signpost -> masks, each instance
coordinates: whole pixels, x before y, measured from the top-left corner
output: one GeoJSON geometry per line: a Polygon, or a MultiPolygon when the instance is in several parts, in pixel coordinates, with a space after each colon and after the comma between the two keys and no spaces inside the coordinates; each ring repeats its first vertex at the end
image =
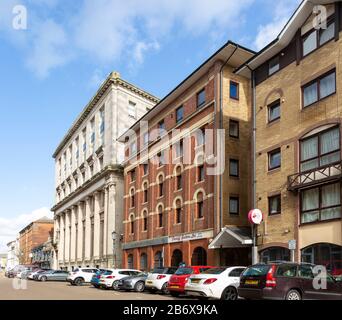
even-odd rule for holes
{"type": "Polygon", "coordinates": [[[289,240],[288,245],[288,247],[291,253],[291,261],[294,262],[295,262],[295,251],[297,247],[297,241],[295,240],[289,240]]]}
{"type": "Polygon", "coordinates": [[[258,252],[256,243],[256,239],[257,225],[260,225],[263,220],[263,215],[260,209],[252,209],[248,214],[248,219],[249,221],[252,225],[252,236],[253,240],[252,255],[252,264],[254,264],[258,263],[258,252]]]}

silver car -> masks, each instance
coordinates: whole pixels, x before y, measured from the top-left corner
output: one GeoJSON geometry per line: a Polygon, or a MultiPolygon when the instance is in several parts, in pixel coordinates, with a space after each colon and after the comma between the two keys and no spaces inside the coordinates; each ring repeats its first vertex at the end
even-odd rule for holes
{"type": "Polygon", "coordinates": [[[51,271],[44,272],[38,275],[37,280],[40,281],[44,282],[47,281],[66,281],[69,273],[67,271],[59,270],[49,270],[51,271]]]}
{"type": "Polygon", "coordinates": [[[134,276],[129,276],[119,280],[118,287],[121,290],[134,291],[139,292],[143,292],[145,289],[145,282],[147,278],[148,274],[146,273],[140,273],[134,276]]]}

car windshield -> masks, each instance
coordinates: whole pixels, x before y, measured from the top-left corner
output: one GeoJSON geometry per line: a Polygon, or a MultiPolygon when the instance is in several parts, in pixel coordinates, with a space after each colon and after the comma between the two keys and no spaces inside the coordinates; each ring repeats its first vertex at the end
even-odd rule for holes
{"type": "Polygon", "coordinates": [[[147,276],[147,274],[143,272],[141,273],[139,273],[135,276],[138,277],[142,277],[147,276]]]}
{"type": "Polygon", "coordinates": [[[226,268],[211,268],[205,271],[201,273],[203,274],[220,274],[226,270],[226,268]]]}
{"type": "Polygon", "coordinates": [[[245,270],[242,275],[245,276],[265,276],[269,270],[270,268],[270,266],[266,265],[257,265],[250,267],[245,270]]]}
{"type": "Polygon", "coordinates": [[[77,268],[72,271],[74,272],[78,272],[80,270],[77,268]]]}
{"type": "Polygon", "coordinates": [[[155,268],[151,270],[150,273],[155,274],[162,274],[167,273],[165,272],[169,269],[163,268],[155,268]]]}
{"type": "Polygon", "coordinates": [[[181,267],[183,268],[179,268],[175,273],[177,275],[184,275],[191,274],[193,273],[193,269],[191,268],[181,267]]]}
{"type": "Polygon", "coordinates": [[[104,275],[110,275],[114,272],[113,271],[107,270],[103,273],[101,274],[104,275]]]}

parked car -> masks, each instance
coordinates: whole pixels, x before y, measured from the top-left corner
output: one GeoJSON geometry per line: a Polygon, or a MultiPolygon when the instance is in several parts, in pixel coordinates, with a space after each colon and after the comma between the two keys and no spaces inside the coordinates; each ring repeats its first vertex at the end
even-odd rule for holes
{"type": "Polygon", "coordinates": [[[192,274],[198,274],[207,270],[214,267],[210,266],[184,266],[186,267],[182,267],[178,268],[174,275],[171,276],[167,287],[169,291],[172,296],[179,296],[180,294],[184,294],[185,285],[189,278],[192,274]]]}
{"type": "Polygon", "coordinates": [[[49,269],[39,269],[41,270],[32,271],[32,272],[28,274],[27,278],[30,280],[34,280],[34,278],[37,274],[37,276],[42,273],[49,271],[51,270],[49,269]]]}
{"type": "Polygon", "coordinates": [[[342,277],[342,260],[335,260],[335,261],[326,265],[327,270],[332,276],[337,277],[342,277]]]}
{"type": "Polygon", "coordinates": [[[100,269],[95,273],[97,274],[94,274],[91,280],[91,284],[96,288],[99,288],[99,284],[101,276],[102,275],[106,273],[106,272],[110,272],[110,270],[106,269],[100,269]]]}
{"type": "Polygon", "coordinates": [[[118,288],[120,290],[143,292],[145,289],[145,282],[148,275],[146,272],[142,272],[136,275],[126,277],[120,280],[119,279],[118,288]]]}
{"type": "Polygon", "coordinates": [[[96,268],[87,267],[85,268],[77,268],[69,273],[67,280],[71,285],[75,285],[77,286],[82,285],[85,283],[90,283],[92,279],[92,277],[100,270],[96,268]]]}
{"type": "Polygon", "coordinates": [[[237,300],[238,296],[237,289],[240,283],[240,277],[242,273],[247,267],[218,267],[209,269],[199,274],[191,275],[188,281],[185,285],[185,293],[186,295],[225,300],[237,300]]]}
{"type": "Polygon", "coordinates": [[[102,275],[101,275],[99,283],[99,287],[101,288],[118,290],[119,279],[120,280],[126,277],[130,276],[134,276],[141,273],[141,271],[140,270],[128,269],[110,269],[102,275]]]}
{"type": "Polygon", "coordinates": [[[19,274],[26,269],[30,267],[36,267],[33,265],[18,265],[16,266],[8,272],[8,276],[9,278],[13,278],[17,277],[18,273],[19,274]]]}
{"type": "Polygon", "coordinates": [[[239,296],[248,299],[267,299],[290,300],[342,300],[342,282],[337,280],[329,274],[327,274],[327,289],[316,289],[314,279],[316,275],[314,273],[314,265],[301,263],[302,264],[283,262],[277,263],[261,264],[254,265],[246,269],[243,273],[240,280],[240,285],[238,289],[239,296]]]}
{"type": "Polygon", "coordinates": [[[153,292],[160,291],[165,294],[169,294],[168,285],[168,280],[169,282],[171,276],[176,272],[178,268],[176,267],[166,267],[164,268],[155,268],[149,272],[146,280],[145,283],[146,290],[153,292]]]}
{"type": "Polygon", "coordinates": [[[51,270],[39,274],[37,278],[38,281],[43,281],[41,282],[50,281],[66,281],[67,278],[69,273],[67,271],[61,270],[51,270]]]}
{"type": "Polygon", "coordinates": [[[40,270],[39,267],[27,267],[29,268],[25,268],[24,270],[17,274],[17,278],[22,279],[27,279],[29,274],[38,270],[40,270]]]}

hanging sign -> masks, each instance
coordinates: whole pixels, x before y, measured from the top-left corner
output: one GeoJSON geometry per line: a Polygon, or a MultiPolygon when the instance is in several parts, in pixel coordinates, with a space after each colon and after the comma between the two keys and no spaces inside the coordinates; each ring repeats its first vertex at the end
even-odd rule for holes
{"type": "Polygon", "coordinates": [[[252,209],[254,210],[249,211],[248,215],[248,219],[251,224],[253,224],[260,225],[263,220],[263,215],[261,211],[262,210],[256,209],[252,209]]]}

